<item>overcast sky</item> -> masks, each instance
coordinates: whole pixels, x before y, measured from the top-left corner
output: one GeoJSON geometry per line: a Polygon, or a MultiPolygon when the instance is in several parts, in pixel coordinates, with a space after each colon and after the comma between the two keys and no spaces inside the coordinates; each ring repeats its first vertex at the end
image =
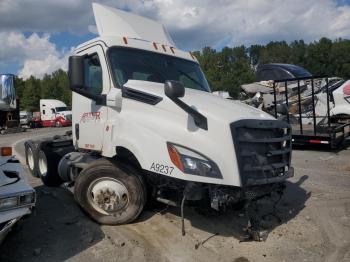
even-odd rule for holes
{"type": "Polygon", "coordinates": [[[67,58],[74,47],[80,43],[95,37],[95,25],[92,12],[91,2],[98,2],[142,15],[162,22],[167,28],[178,47],[188,50],[198,50],[205,46],[209,46],[218,49],[224,46],[248,45],[258,43],[266,43],[273,40],[283,40],[290,41],[298,39],[303,39],[308,42],[316,40],[324,36],[332,39],[339,38],[350,38],[350,0],[199,0],[94,0],[0,0],[0,73],[13,73],[25,78],[31,75],[41,77],[46,73],[50,73],[59,68],[67,69],[67,58]]]}

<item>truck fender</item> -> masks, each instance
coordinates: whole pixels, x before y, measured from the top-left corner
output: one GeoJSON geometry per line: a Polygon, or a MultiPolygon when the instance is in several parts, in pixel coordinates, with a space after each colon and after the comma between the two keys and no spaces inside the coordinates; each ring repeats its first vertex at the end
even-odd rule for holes
{"type": "Polygon", "coordinates": [[[115,149],[122,147],[126,149],[132,153],[142,168],[148,170],[151,162],[157,159],[163,159],[165,154],[167,160],[168,155],[165,138],[160,135],[147,127],[135,124],[128,123],[128,124],[119,127],[118,137],[115,138],[115,149]],[[157,141],[156,145],[151,141],[157,141]]]}

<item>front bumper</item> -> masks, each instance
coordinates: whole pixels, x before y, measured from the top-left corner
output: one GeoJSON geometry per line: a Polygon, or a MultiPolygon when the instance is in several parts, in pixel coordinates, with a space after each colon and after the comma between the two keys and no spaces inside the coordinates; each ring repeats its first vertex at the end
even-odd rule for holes
{"type": "Polygon", "coordinates": [[[248,186],[260,185],[264,184],[277,183],[282,182],[289,178],[294,176],[294,169],[293,167],[289,167],[289,170],[282,175],[280,176],[267,178],[257,179],[247,179],[246,184],[248,186]]]}
{"type": "Polygon", "coordinates": [[[26,177],[25,172],[21,164],[15,158],[11,157],[0,157],[0,199],[4,200],[9,198],[13,199],[17,199],[17,205],[9,206],[7,208],[3,207],[0,212],[0,244],[14,225],[23,217],[30,214],[32,209],[35,205],[36,198],[35,194],[35,190],[28,184],[26,177]],[[32,197],[30,202],[24,197],[28,195],[32,197]]]}
{"type": "Polygon", "coordinates": [[[0,224],[0,245],[1,245],[7,235],[11,230],[14,225],[21,219],[19,218],[15,218],[2,224],[0,224]]]}

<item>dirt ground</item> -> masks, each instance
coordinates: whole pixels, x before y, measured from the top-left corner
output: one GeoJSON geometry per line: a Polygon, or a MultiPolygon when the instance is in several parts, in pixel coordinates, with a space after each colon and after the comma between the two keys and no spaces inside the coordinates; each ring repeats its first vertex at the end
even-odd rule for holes
{"type": "MultiPolygon", "coordinates": [[[[119,226],[101,226],[90,220],[75,203],[71,192],[63,188],[48,188],[43,186],[39,179],[29,178],[30,182],[35,188],[38,194],[37,207],[31,216],[25,219],[0,247],[0,261],[163,261],[303,261],[350,261],[350,149],[337,152],[329,152],[322,150],[298,150],[293,151],[293,164],[295,168],[295,176],[288,181],[286,192],[277,208],[282,216],[282,222],[278,222],[275,217],[268,218],[270,234],[265,242],[240,242],[242,219],[241,211],[233,211],[221,216],[208,217],[199,214],[189,207],[185,209],[186,236],[181,236],[181,222],[178,209],[159,205],[143,212],[137,221],[132,224],[119,226]]],[[[8,135],[0,138],[0,145],[9,144],[14,145],[19,159],[23,161],[23,143],[26,138],[63,133],[66,129],[41,129],[22,134],[8,135]]]]}

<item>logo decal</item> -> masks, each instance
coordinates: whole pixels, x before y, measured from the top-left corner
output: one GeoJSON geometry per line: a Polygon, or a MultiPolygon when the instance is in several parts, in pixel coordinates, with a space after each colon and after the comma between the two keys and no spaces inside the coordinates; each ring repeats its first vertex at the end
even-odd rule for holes
{"type": "Polygon", "coordinates": [[[95,121],[100,121],[101,112],[97,111],[98,112],[87,112],[83,113],[83,114],[80,120],[80,123],[84,123],[93,121],[97,122],[95,121]]]}

